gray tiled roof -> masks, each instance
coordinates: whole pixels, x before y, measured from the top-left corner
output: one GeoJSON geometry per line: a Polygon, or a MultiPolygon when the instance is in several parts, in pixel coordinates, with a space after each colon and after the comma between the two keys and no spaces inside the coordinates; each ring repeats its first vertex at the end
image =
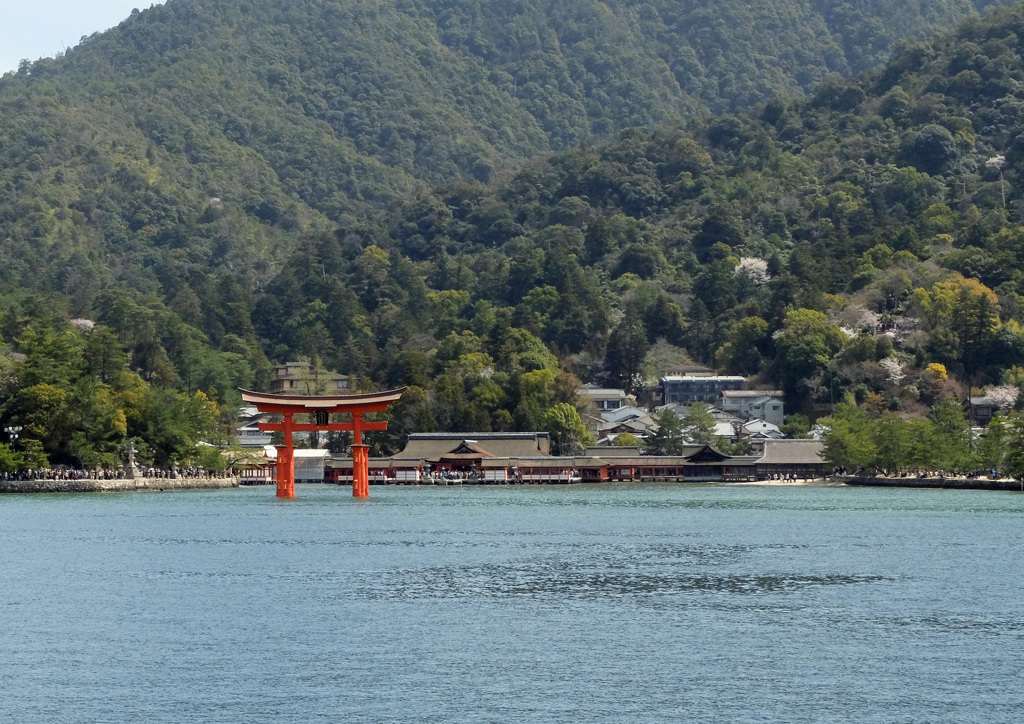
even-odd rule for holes
{"type": "Polygon", "coordinates": [[[762,464],[819,464],[823,462],[821,455],[824,446],[821,441],[813,440],[765,440],[764,445],[764,453],[758,462],[762,464]]]}
{"type": "Polygon", "coordinates": [[[547,433],[531,433],[421,433],[411,434],[404,450],[394,456],[394,459],[437,459],[456,449],[465,441],[470,441],[490,453],[495,457],[531,457],[544,455],[540,445],[541,438],[546,445],[547,433]]]}

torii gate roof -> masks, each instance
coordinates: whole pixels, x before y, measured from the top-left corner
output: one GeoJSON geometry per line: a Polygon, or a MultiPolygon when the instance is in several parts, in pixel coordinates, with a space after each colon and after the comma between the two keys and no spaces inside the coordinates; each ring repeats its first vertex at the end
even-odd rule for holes
{"type": "Polygon", "coordinates": [[[380,409],[384,409],[392,403],[397,402],[406,388],[402,388],[372,393],[329,396],[311,396],[272,394],[240,389],[243,401],[255,405],[261,412],[274,412],[280,410],[294,410],[298,408],[311,411],[326,410],[335,412],[358,411],[373,411],[368,409],[383,405],[380,409]]]}

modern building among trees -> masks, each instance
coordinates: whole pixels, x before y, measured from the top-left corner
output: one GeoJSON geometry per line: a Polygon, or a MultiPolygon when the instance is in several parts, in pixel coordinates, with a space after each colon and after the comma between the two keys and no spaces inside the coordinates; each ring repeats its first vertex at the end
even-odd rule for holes
{"type": "Polygon", "coordinates": [[[321,369],[307,362],[297,362],[293,361],[277,366],[275,370],[275,374],[270,383],[270,393],[275,394],[308,395],[328,395],[346,394],[354,388],[349,376],[328,370],[321,369]]]}
{"type": "Polygon", "coordinates": [[[583,400],[593,403],[599,412],[612,411],[624,406],[635,404],[635,400],[631,400],[624,390],[615,388],[602,388],[589,383],[577,391],[578,396],[583,400]]]}
{"type": "Polygon", "coordinates": [[[707,373],[689,373],[681,375],[670,375],[661,378],[660,385],[663,404],[697,402],[703,402],[720,405],[723,391],[728,390],[741,390],[747,379],[741,376],[723,376],[707,373]]]}

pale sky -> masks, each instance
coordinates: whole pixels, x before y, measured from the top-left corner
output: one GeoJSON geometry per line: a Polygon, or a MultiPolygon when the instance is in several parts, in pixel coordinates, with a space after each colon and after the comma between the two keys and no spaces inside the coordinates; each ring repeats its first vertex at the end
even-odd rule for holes
{"type": "Polygon", "coordinates": [[[16,69],[22,59],[36,60],[42,57],[51,57],[78,44],[82,37],[114,27],[129,16],[133,8],[144,9],[163,1],[149,0],[0,0],[0,75],[16,69]]]}

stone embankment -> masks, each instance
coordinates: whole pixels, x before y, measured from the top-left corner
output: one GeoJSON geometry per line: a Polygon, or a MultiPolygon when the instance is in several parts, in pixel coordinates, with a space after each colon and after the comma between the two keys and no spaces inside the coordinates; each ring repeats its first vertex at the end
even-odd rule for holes
{"type": "Polygon", "coordinates": [[[1007,479],[942,477],[920,477],[912,476],[904,477],[860,476],[835,476],[830,479],[853,486],[899,487],[910,488],[952,489],[971,490],[1010,491],[1023,492],[1022,481],[1007,479]]]}
{"type": "Polygon", "coordinates": [[[239,487],[239,479],[235,477],[211,478],[189,477],[187,478],[161,478],[57,480],[0,480],[0,493],[68,493],[149,491],[153,492],[233,488],[239,487]]]}

